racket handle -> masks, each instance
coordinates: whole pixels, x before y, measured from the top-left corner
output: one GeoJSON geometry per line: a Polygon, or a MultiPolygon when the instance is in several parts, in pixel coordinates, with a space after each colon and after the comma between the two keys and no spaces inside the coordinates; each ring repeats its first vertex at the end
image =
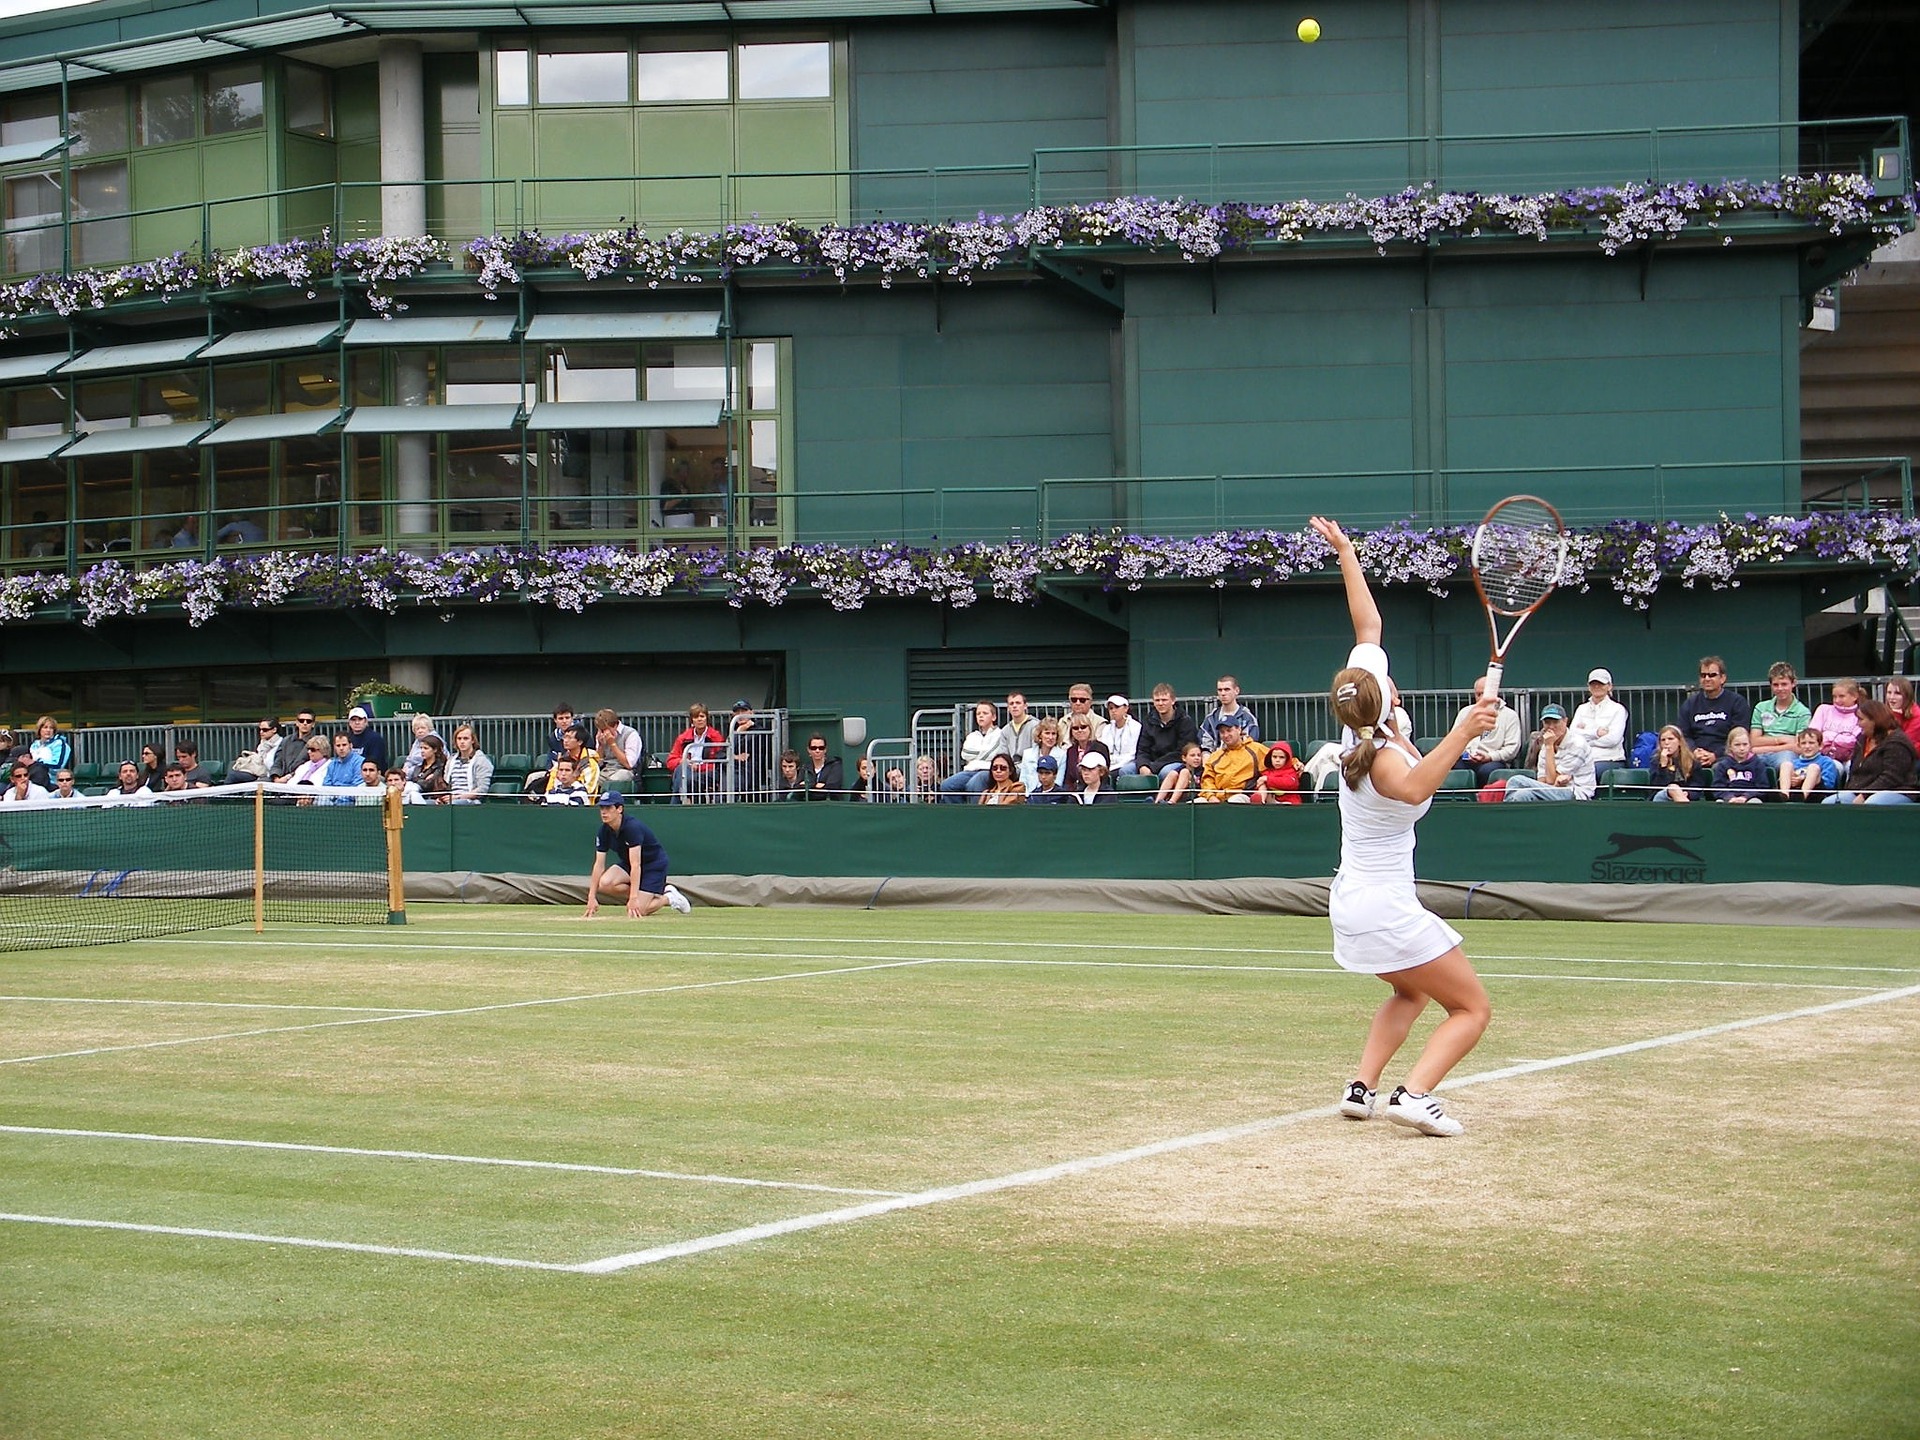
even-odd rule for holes
{"type": "Polygon", "coordinates": [[[1498,660],[1491,660],[1485,675],[1486,682],[1484,698],[1499,698],[1501,682],[1504,671],[1504,664],[1498,660]]]}

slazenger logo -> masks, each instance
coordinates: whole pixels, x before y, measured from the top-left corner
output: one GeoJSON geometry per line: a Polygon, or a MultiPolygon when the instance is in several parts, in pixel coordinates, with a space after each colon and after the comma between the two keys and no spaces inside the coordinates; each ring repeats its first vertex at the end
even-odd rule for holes
{"type": "Polygon", "coordinates": [[[1607,838],[1613,852],[1596,857],[1592,864],[1591,877],[1594,881],[1610,883],[1702,883],[1706,877],[1706,860],[1687,847],[1686,842],[1700,838],[1632,834],[1617,831],[1607,838]]]}

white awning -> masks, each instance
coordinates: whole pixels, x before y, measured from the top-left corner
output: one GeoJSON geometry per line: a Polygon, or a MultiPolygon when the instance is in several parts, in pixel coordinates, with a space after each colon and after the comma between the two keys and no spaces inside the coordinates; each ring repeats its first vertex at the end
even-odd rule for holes
{"type": "Polygon", "coordinates": [[[81,353],[55,371],[62,377],[124,369],[142,369],[156,366],[181,363],[198,355],[209,343],[206,336],[190,337],[95,348],[81,353]]]}
{"type": "Polygon", "coordinates": [[[84,435],[65,451],[62,458],[75,458],[134,453],[190,445],[210,428],[211,422],[195,421],[189,423],[94,431],[84,435]]]}
{"type": "Polygon", "coordinates": [[[238,417],[227,421],[202,440],[202,444],[213,445],[262,441],[318,435],[341,418],[342,411],[322,409],[238,417]]]}
{"type": "Polygon", "coordinates": [[[531,320],[525,333],[530,342],[574,342],[710,338],[718,335],[720,320],[719,311],[685,312],[543,314],[531,320]]]}
{"type": "Polygon", "coordinates": [[[511,315],[465,316],[374,318],[354,320],[348,328],[345,338],[347,346],[429,346],[449,344],[511,344],[515,320],[511,315]]]}
{"type": "Polygon", "coordinates": [[[40,460],[49,458],[74,440],[72,433],[58,432],[48,434],[0,439],[0,464],[40,460]]]}
{"type": "Polygon", "coordinates": [[[9,381],[40,378],[47,376],[57,367],[67,362],[71,357],[68,352],[60,351],[28,355],[9,356],[0,359],[0,381],[9,381]]]}
{"type": "Polygon", "coordinates": [[[317,348],[336,339],[342,327],[339,321],[236,332],[218,339],[204,351],[201,358],[215,360],[288,353],[317,348]]]}
{"type": "Polygon", "coordinates": [[[352,411],[344,428],[347,434],[387,434],[503,431],[515,428],[520,414],[518,405],[504,404],[479,405],[363,406],[352,411]]]}
{"type": "Polygon", "coordinates": [[[534,404],[526,427],[531,431],[590,430],[626,430],[709,427],[719,425],[721,409],[719,401],[653,401],[649,402],[547,402],[534,404]]]}

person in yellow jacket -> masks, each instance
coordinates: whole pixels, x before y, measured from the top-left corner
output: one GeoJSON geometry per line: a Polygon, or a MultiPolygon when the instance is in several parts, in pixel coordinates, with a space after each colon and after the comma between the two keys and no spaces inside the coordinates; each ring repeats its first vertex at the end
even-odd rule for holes
{"type": "Polygon", "coordinates": [[[1221,747],[1208,756],[1204,767],[1200,792],[1195,798],[1202,803],[1247,802],[1266,761],[1267,748],[1247,739],[1244,727],[1237,718],[1223,718],[1217,723],[1221,747]]]}

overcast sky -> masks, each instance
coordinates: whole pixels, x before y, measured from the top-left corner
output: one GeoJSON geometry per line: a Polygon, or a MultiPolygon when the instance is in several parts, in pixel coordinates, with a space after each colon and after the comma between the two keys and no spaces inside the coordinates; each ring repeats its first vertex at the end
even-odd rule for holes
{"type": "Polygon", "coordinates": [[[0,0],[0,17],[10,17],[33,14],[44,11],[69,7],[77,4],[91,3],[91,0],[0,0]]]}

